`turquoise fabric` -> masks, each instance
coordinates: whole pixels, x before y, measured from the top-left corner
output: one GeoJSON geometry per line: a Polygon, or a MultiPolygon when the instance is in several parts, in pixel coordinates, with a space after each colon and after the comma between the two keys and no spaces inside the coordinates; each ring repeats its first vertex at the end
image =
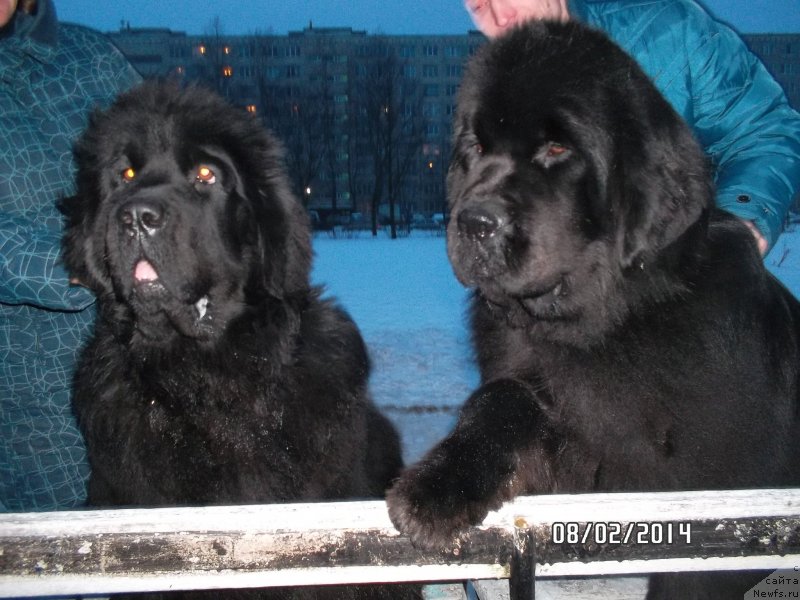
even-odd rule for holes
{"type": "Polygon", "coordinates": [[[36,16],[18,15],[0,34],[0,505],[9,511],[44,510],[75,507],[84,502],[88,467],[83,442],[71,412],[70,389],[76,354],[89,332],[94,317],[93,296],[86,289],[71,286],[59,260],[62,219],[55,206],[57,199],[72,192],[74,171],[72,147],[93,108],[108,105],[117,94],[139,81],[139,76],[105,36],[82,27],[58,24],[51,0],[40,0],[36,16]]]}
{"type": "Polygon", "coordinates": [[[789,208],[800,187],[800,115],[790,107],[782,89],[732,29],[710,17],[703,8],[691,0],[570,0],[569,8],[572,17],[603,30],[634,57],[675,108],[692,127],[716,168],[717,205],[740,217],[754,222],[772,247],[781,231],[789,208]]]}

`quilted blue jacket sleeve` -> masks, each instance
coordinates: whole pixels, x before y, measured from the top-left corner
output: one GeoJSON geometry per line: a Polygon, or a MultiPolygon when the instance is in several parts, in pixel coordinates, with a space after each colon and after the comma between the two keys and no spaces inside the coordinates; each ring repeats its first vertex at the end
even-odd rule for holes
{"type": "Polygon", "coordinates": [[[68,284],[68,277],[59,261],[61,233],[7,213],[0,213],[0,267],[2,271],[0,278],[0,302],[7,304],[25,304],[55,310],[82,310],[94,302],[94,296],[86,289],[68,284]]]}
{"type": "Polygon", "coordinates": [[[4,30],[0,40],[0,304],[32,306],[52,310],[79,311],[94,302],[92,295],[85,289],[69,285],[67,276],[60,262],[61,217],[56,210],[57,199],[72,192],[74,171],[71,145],[84,127],[93,108],[108,104],[117,94],[139,81],[138,74],[104,36],[78,26],[57,26],[51,4],[43,4],[38,17],[20,21],[14,31],[4,30]]]}
{"type": "Polygon", "coordinates": [[[729,27],[715,20],[692,0],[625,0],[607,1],[573,0],[571,4],[577,17],[604,30],[624,48],[633,55],[674,107],[689,123],[715,166],[718,206],[744,219],[753,221],[772,247],[781,231],[787,213],[800,187],[800,115],[790,107],[783,91],[759,60],[748,50],[740,37],[729,27]]]}
{"type": "Polygon", "coordinates": [[[689,59],[695,108],[692,121],[694,128],[716,166],[717,200],[718,206],[754,222],[772,247],[782,229],[787,212],[800,184],[800,116],[791,109],[781,88],[758,59],[746,49],[740,37],[727,27],[711,20],[698,8],[688,11],[689,31],[695,34],[690,40],[691,51],[689,59]]]}

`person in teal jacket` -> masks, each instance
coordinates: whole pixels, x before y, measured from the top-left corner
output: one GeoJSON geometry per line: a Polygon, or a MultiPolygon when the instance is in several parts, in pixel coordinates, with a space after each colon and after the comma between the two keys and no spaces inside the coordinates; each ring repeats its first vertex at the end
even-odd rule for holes
{"type": "Polygon", "coordinates": [[[121,54],[103,35],[82,27],[58,24],[52,0],[0,0],[0,511],[67,509],[84,503],[88,466],[83,442],[71,411],[70,390],[75,357],[94,320],[94,296],[84,288],[71,285],[59,259],[62,219],[55,206],[58,199],[73,192],[73,142],[86,126],[89,114],[95,107],[108,105],[118,93],[129,88],[141,78],[121,54]]]}
{"type": "Polygon", "coordinates": [[[465,0],[465,5],[477,27],[490,37],[497,36],[517,23],[531,19],[577,20],[604,31],[635,58],[676,110],[690,125],[715,167],[718,206],[743,219],[754,233],[762,255],[774,244],[782,229],[787,213],[800,186],[800,115],[790,107],[782,89],[732,29],[714,19],[693,0],[465,0]]]}

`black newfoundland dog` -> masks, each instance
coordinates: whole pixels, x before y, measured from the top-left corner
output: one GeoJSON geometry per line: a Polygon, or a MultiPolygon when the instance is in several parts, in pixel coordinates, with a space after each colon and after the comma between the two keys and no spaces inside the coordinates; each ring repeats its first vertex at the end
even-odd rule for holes
{"type": "MultiPolygon", "coordinates": [[[[713,208],[714,192],[706,158],[688,128],[634,62],[602,34],[576,24],[535,23],[484,47],[470,65],[461,89],[455,124],[455,151],[449,174],[448,253],[459,281],[475,289],[471,316],[482,385],[466,402],[454,431],[403,475],[387,496],[394,524],[422,546],[446,546],[461,529],[480,522],[488,512],[518,494],[744,488],[800,485],[800,400],[798,396],[800,305],[765,269],[749,230],[738,220],[713,208]]],[[[740,598],[746,589],[708,574],[685,579],[657,576],[651,580],[650,598],[740,598]]]]}
{"type": "MultiPolygon", "coordinates": [[[[398,437],[390,423],[378,412],[367,395],[368,357],[359,331],[347,315],[309,284],[310,230],[304,210],[290,191],[278,144],[253,117],[199,88],[183,90],[169,84],[146,84],[120,97],[108,111],[95,116],[77,147],[78,177],[76,195],[61,202],[67,223],[63,252],[71,276],[97,293],[99,312],[93,339],[83,353],[75,381],[74,408],[88,446],[91,469],[89,503],[96,506],[254,503],[381,496],[402,467],[398,437]]],[[[407,588],[353,587],[335,590],[263,592],[259,597],[404,598],[407,588]]]]}

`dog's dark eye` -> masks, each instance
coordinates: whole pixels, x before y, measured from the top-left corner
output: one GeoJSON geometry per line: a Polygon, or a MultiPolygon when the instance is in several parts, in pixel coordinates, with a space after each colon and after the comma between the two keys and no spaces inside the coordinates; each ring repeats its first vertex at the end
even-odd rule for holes
{"type": "Polygon", "coordinates": [[[557,143],[550,143],[547,148],[547,156],[551,158],[555,158],[560,157],[569,151],[565,146],[557,143]]]}
{"type": "Polygon", "coordinates": [[[475,143],[473,146],[473,149],[476,154],[481,155],[483,154],[484,150],[483,146],[479,143],[475,143]]]}
{"type": "Polygon", "coordinates": [[[216,183],[216,176],[213,170],[206,166],[200,166],[197,170],[196,181],[205,184],[210,185],[216,183]]]}
{"type": "Polygon", "coordinates": [[[129,182],[134,180],[136,176],[136,171],[132,167],[128,167],[122,171],[121,176],[125,182],[129,182]]]}
{"type": "Polygon", "coordinates": [[[532,162],[540,164],[546,168],[564,161],[569,158],[572,152],[570,148],[557,142],[548,142],[537,150],[532,159],[532,162]]]}

